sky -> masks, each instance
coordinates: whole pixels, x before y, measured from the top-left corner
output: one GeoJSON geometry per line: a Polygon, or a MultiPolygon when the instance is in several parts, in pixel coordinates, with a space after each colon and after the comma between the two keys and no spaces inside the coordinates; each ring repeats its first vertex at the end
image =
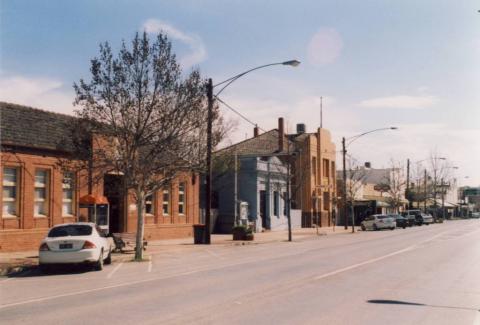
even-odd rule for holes
{"type": "MultiPolygon", "coordinates": [[[[374,168],[389,167],[391,159],[404,163],[409,159],[414,163],[428,158],[433,154],[447,158],[450,166],[458,166],[451,172],[460,185],[480,186],[480,4],[474,0],[342,0],[301,0],[291,1],[233,0],[175,1],[115,0],[89,1],[51,0],[45,1],[0,0],[0,100],[73,115],[74,85],[80,78],[89,79],[89,61],[96,56],[100,42],[107,41],[116,49],[123,40],[129,41],[137,31],[147,31],[151,36],[160,31],[168,34],[184,71],[199,69],[203,77],[213,79],[214,84],[256,66],[296,59],[302,62],[297,68],[279,65],[255,71],[237,80],[221,94],[220,98],[265,130],[277,127],[277,117],[285,117],[288,131],[294,133],[297,123],[305,123],[309,132],[314,132],[320,123],[320,96],[323,103],[323,127],[329,129],[339,151],[342,137],[351,137],[373,129],[395,126],[399,130],[375,132],[358,139],[346,149],[359,162],[370,161],[374,168]]],[[[224,145],[253,136],[253,126],[223,106],[222,113],[235,124],[224,145]]],[[[425,166],[424,162],[412,165],[419,170],[425,166]]]]}

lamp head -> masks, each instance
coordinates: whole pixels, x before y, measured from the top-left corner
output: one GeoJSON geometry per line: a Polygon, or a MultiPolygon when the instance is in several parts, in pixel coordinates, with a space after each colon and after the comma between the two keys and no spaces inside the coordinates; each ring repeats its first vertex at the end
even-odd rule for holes
{"type": "Polygon", "coordinates": [[[299,65],[301,62],[297,60],[291,60],[283,62],[282,63],[283,65],[287,65],[295,67],[299,65]]]}
{"type": "Polygon", "coordinates": [[[391,130],[396,130],[399,128],[397,127],[390,127],[391,130]]]}

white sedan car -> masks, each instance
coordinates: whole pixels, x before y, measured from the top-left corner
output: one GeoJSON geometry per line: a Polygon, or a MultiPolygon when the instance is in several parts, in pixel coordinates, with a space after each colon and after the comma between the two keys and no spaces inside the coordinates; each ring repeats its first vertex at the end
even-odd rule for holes
{"type": "Polygon", "coordinates": [[[54,226],[49,232],[47,236],[42,242],[39,249],[39,265],[42,271],[48,271],[52,265],[65,264],[93,264],[96,270],[102,270],[104,264],[111,264],[111,253],[113,249],[111,241],[97,225],[93,223],[69,223],[54,226]]]}
{"type": "Polygon", "coordinates": [[[364,220],[361,224],[361,229],[365,231],[369,229],[374,230],[386,229],[390,229],[392,230],[396,228],[396,223],[395,219],[386,215],[378,214],[374,214],[376,215],[371,215],[364,219],[364,220]]]}

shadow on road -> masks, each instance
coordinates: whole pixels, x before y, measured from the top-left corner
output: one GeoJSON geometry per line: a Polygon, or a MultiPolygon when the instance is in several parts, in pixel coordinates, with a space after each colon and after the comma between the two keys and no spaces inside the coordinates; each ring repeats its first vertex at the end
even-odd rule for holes
{"type": "Polygon", "coordinates": [[[450,306],[436,305],[432,305],[420,303],[404,301],[394,300],[378,299],[375,299],[371,300],[367,300],[368,303],[379,304],[387,304],[398,305],[419,306],[437,308],[459,309],[465,310],[480,311],[479,309],[467,307],[450,306]]]}
{"type": "Polygon", "coordinates": [[[50,276],[70,274],[80,274],[92,271],[92,267],[84,265],[77,265],[79,266],[73,265],[57,266],[53,268],[46,273],[41,271],[38,265],[33,265],[25,267],[18,271],[12,272],[7,275],[8,278],[22,278],[37,277],[50,276]]]}

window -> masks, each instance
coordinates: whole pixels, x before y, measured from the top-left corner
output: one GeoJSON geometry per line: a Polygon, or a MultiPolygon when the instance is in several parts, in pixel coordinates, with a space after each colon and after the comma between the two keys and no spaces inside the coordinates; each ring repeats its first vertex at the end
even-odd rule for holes
{"type": "Polygon", "coordinates": [[[145,196],[145,214],[152,215],[154,214],[154,201],[153,194],[152,194],[145,196]]]}
{"type": "Polygon", "coordinates": [[[323,176],[325,177],[329,177],[329,170],[330,172],[329,165],[329,160],[325,159],[323,159],[323,176]]]}
{"type": "Polygon", "coordinates": [[[335,177],[336,173],[335,167],[335,163],[333,160],[331,163],[331,176],[334,177],[335,177]]]}
{"type": "Polygon", "coordinates": [[[35,172],[34,207],[34,216],[47,216],[48,208],[48,181],[49,177],[47,170],[38,170],[35,172]]]}
{"type": "Polygon", "coordinates": [[[170,202],[170,192],[168,189],[164,189],[162,195],[162,205],[163,215],[169,215],[169,214],[170,206],[169,208],[170,202]]]}
{"type": "Polygon", "coordinates": [[[3,211],[2,216],[17,216],[17,204],[18,200],[17,193],[18,193],[17,188],[18,181],[17,172],[17,168],[6,167],[3,171],[3,211]]]}
{"type": "Polygon", "coordinates": [[[184,213],[185,215],[185,182],[181,182],[180,184],[179,182],[178,193],[178,213],[183,215],[184,213]]]}
{"type": "Polygon", "coordinates": [[[74,214],[74,174],[70,172],[64,174],[62,186],[63,190],[62,205],[62,215],[66,216],[70,216],[74,214]]]}
{"type": "Polygon", "coordinates": [[[279,216],[279,192],[275,191],[273,192],[274,206],[274,214],[275,216],[279,216]]]}

